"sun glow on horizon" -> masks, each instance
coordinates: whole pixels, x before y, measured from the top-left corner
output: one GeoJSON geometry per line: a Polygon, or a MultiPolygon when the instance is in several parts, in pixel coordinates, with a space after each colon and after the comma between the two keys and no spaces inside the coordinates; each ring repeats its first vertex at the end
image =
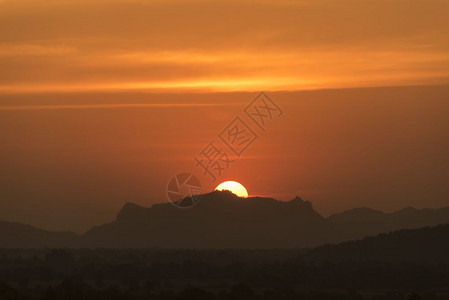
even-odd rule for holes
{"type": "Polygon", "coordinates": [[[226,181],[221,183],[214,189],[220,191],[226,190],[231,192],[240,197],[248,198],[248,193],[246,189],[243,185],[238,182],[234,181],[226,181]]]}

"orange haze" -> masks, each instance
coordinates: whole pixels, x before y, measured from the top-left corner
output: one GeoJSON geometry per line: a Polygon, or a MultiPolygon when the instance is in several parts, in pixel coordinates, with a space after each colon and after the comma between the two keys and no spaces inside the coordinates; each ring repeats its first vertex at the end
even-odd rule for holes
{"type": "Polygon", "coordinates": [[[0,0],[0,219],[32,224],[47,229],[84,231],[93,225],[110,221],[127,201],[146,206],[167,201],[165,190],[169,178],[178,172],[192,172],[199,176],[206,190],[211,190],[221,181],[236,180],[244,184],[251,195],[266,195],[286,200],[298,195],[311,201],[316,209],[324,215],[354,207],[366,206],[386,210],[398,209],[405,206],[436,207],[447,205],[449,168],[449,32],[449,1],[331,0],[305,1],[282,0],[278,1],[132,0],[0,0]],[[255,128],[259,137],[217,182],[208,181],[194,165],[194,158],[261,90],[267,91],[285,113],[264,133],[255,128]]]}

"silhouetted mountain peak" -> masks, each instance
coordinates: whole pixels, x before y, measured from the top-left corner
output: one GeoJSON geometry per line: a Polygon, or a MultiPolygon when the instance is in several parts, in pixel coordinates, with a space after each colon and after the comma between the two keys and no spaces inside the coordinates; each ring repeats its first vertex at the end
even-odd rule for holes
{"type": "Polygon", "coordinates": [[[0,221],[0,248],[28,248],[51,247],[74,247],[78,241],[79,236],[73,232],[67,231],[56,232],[43,230],[30,225],[8,222],[4,221],[0,221]]]}
{"type": "Polygon", "coordinates": [[[348,210],[344,211],[344,212],[331,215],[328,219],[328,220],[333,222],[350,221],[369,221],[380,218],[386,215],[382,212],[377,210],[365,207],[361,207],[359,208],[355,208],[348,210]]]}
{"type": "Polygon", "coordinates": [[[242,248],[302,247],[353,239],[404,228],[415,228],[449,222],[449,207],[438,209],[421,209],[407,208],[391,213],[386,213],[365,207],[352,209],[325,219],[313,209],[312,204],[297,196],[289,201],[281,201],[267,197],[253,197],[241,198],[229,191],[213,191],[200,196],[200,201],[191,209],[179,209],[167,202],[155,204],[150,207],[143,207],[133,203],[126,203],[119,212],[115,221],[94,227],[80,237],[72,233],[61,233],[44,231],[33,227],[10,223],[0,222],[0,247],[29,247],[68,246],[73,245],[85,247],[130,247],[203,248],[207,247],[242,248]]]}
{"type": "Polygon", "coordinates": [[[296,196],[296,197],[289,201],[288,202],[289,204],[293,206],[300,207],[311,210],[313,210],[313,206],[312,206],[311,202],[304,200],[298,196],[296,196]]]}
{"type": "Polygon", "coordinates": [[[117,220],[120,221],[124,220],[131,219],[145,215],[146,209],[146,208],[130,202],[127,202],[122,208],[117,215],[117,220]]]}
{"type": "Polygon", "coordinates": [[[411,207],[406,207],[404,208],[392,213],[392,214],[396,214],[403,215],[413,214],[419,211],[418,209],[411,207]]]}
{"type": "Polygon", "coordinates": [[[241,198],[240,197],[228,190],[215,190],[211,192],[206,194],[205,195],[217,197],[231,199],[241,198]]]}
{"type": "Polygon", "coordinates": [[[295,215],[302,218],[307,217],[319,219],[323,218],[313,209],[312,205],[309,201],[305,201],[298,197],[286,202],[267,197],[252,197],[242,198],[228,191],[214,191],[210,193],[202,195],[198,208],[210,211],[222,210],[230,212],[239,212],[239,215],[250,215],[254,216],[258,212],[267,216],[282,215],[295,215]]]}
{"type": "Polygon", "coordinates": [[[201,195],[200,201],[211,201],[211,200],[223,202],[221,201],[235,201],[243,198],[240,197],[230,191],[226,190],[219,191],[217,190],[212,191],[212,192],[201,195]]]}

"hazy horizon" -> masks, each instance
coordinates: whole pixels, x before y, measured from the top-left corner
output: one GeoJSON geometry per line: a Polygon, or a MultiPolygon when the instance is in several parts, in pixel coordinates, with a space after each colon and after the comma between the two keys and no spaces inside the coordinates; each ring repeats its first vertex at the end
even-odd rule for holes
{"type": "Polygon", "coordinates": [[[449,58],[449,1],[439,0],[0,0],[0,299],[205,299],[209,300],[338,299],[449,299],[449,58]]]}
{"type": "Polygon", "coordinates": [[[45,229],[83,232],[92,226],[112,221],[122,206],[129,201],[146,207],[158,202],[167,202],[166,187],[172,175],[186,171],[196,174],[201,180],[205,191],[211,190],[223,180],[237,180],[247,188],[250,194],[273,197],[285,201],[298,196],[310,201],[318,212],[325,216],[355,207],[368,207],[385,211],[393,211],[409,206],[420,208],[436,208],[446,206],[449,192],[447,188],[449,141],[445,137],[449,121],[449,86],[429,86],[425,87],[389,87],[268,93],[285,112],[265,133],[257,131],[259,138],[214,182],[202,174],[202,170],[196,167],[193,158],[258,94],[253,92],[230,93],[170,94],[140,93],[66,93],[1,96],[0,123],[4,129],[0,134],[5,146],[0,149],[2,161],[1,181],[0,219],[29,224],[45,229]]]}
{"type": "Polygon", "coordinates": [[[0,220],[30,224],[45,229],[84,232],[92,226],[112,221],[124,203],[131,202],[144,206],[167,201],[167,183],[179,172],[192,172],[201,180],[204,190],[210,191],[221,182],[231,180],[239,181],[251,194],[273,197],[284,201],[299,196],[311,202],[316,210],[325,216],[356,207],[393,211],[407,206],[436,208],[448,205],[449,143],[446,132],[449,127],[449,20],[449,2],[440,0],[420,1],[352,0],[282,1],[126,0],[66,0],[54,1],[32,0],[0,0],[0,220]],[[230,157],[221,175],[212,183],[210,173],[205,176],[197,159],[212,141],[230,157]],[[250,108],[275,116],[271,119],[244,113],[245,107],[262,91],[266,91],[275,103],[272,110],[259,105],[250,108]],[[238,138],[239,149],[231,149],[223,137],[246,123],[248,130],[238,138]]]}

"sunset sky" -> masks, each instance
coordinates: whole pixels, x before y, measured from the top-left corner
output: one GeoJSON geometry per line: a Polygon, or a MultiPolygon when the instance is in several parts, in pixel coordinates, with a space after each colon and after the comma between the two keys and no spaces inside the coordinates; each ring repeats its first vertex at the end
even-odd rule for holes
{"type": "Polygon", "coordinates": [[[245,1],[212,1],[0,0],[0,219],[30,224],[47,229],[83,231],[94,225],[110,221],[127,201],[145,206],[166,201],[165,191],[168,180],[178,172],[187,171],[198,175],[207,191],[224,180],[236,180],[244,184],[251,195],[263,195],[288,200],[298,195],[308,200],[324,215],[355,207],[366,206],[389,211],[406,207],[441,207],[449,204],[447,181],[449,174],[449,1],[325,1],[245,1]],[[243,110],[263,89],[285,112],[264,131],[254,128],[259,137],[217,182],[212,183],[195,167],[193,158],[237,116],[244,116],[243,110]]]}

